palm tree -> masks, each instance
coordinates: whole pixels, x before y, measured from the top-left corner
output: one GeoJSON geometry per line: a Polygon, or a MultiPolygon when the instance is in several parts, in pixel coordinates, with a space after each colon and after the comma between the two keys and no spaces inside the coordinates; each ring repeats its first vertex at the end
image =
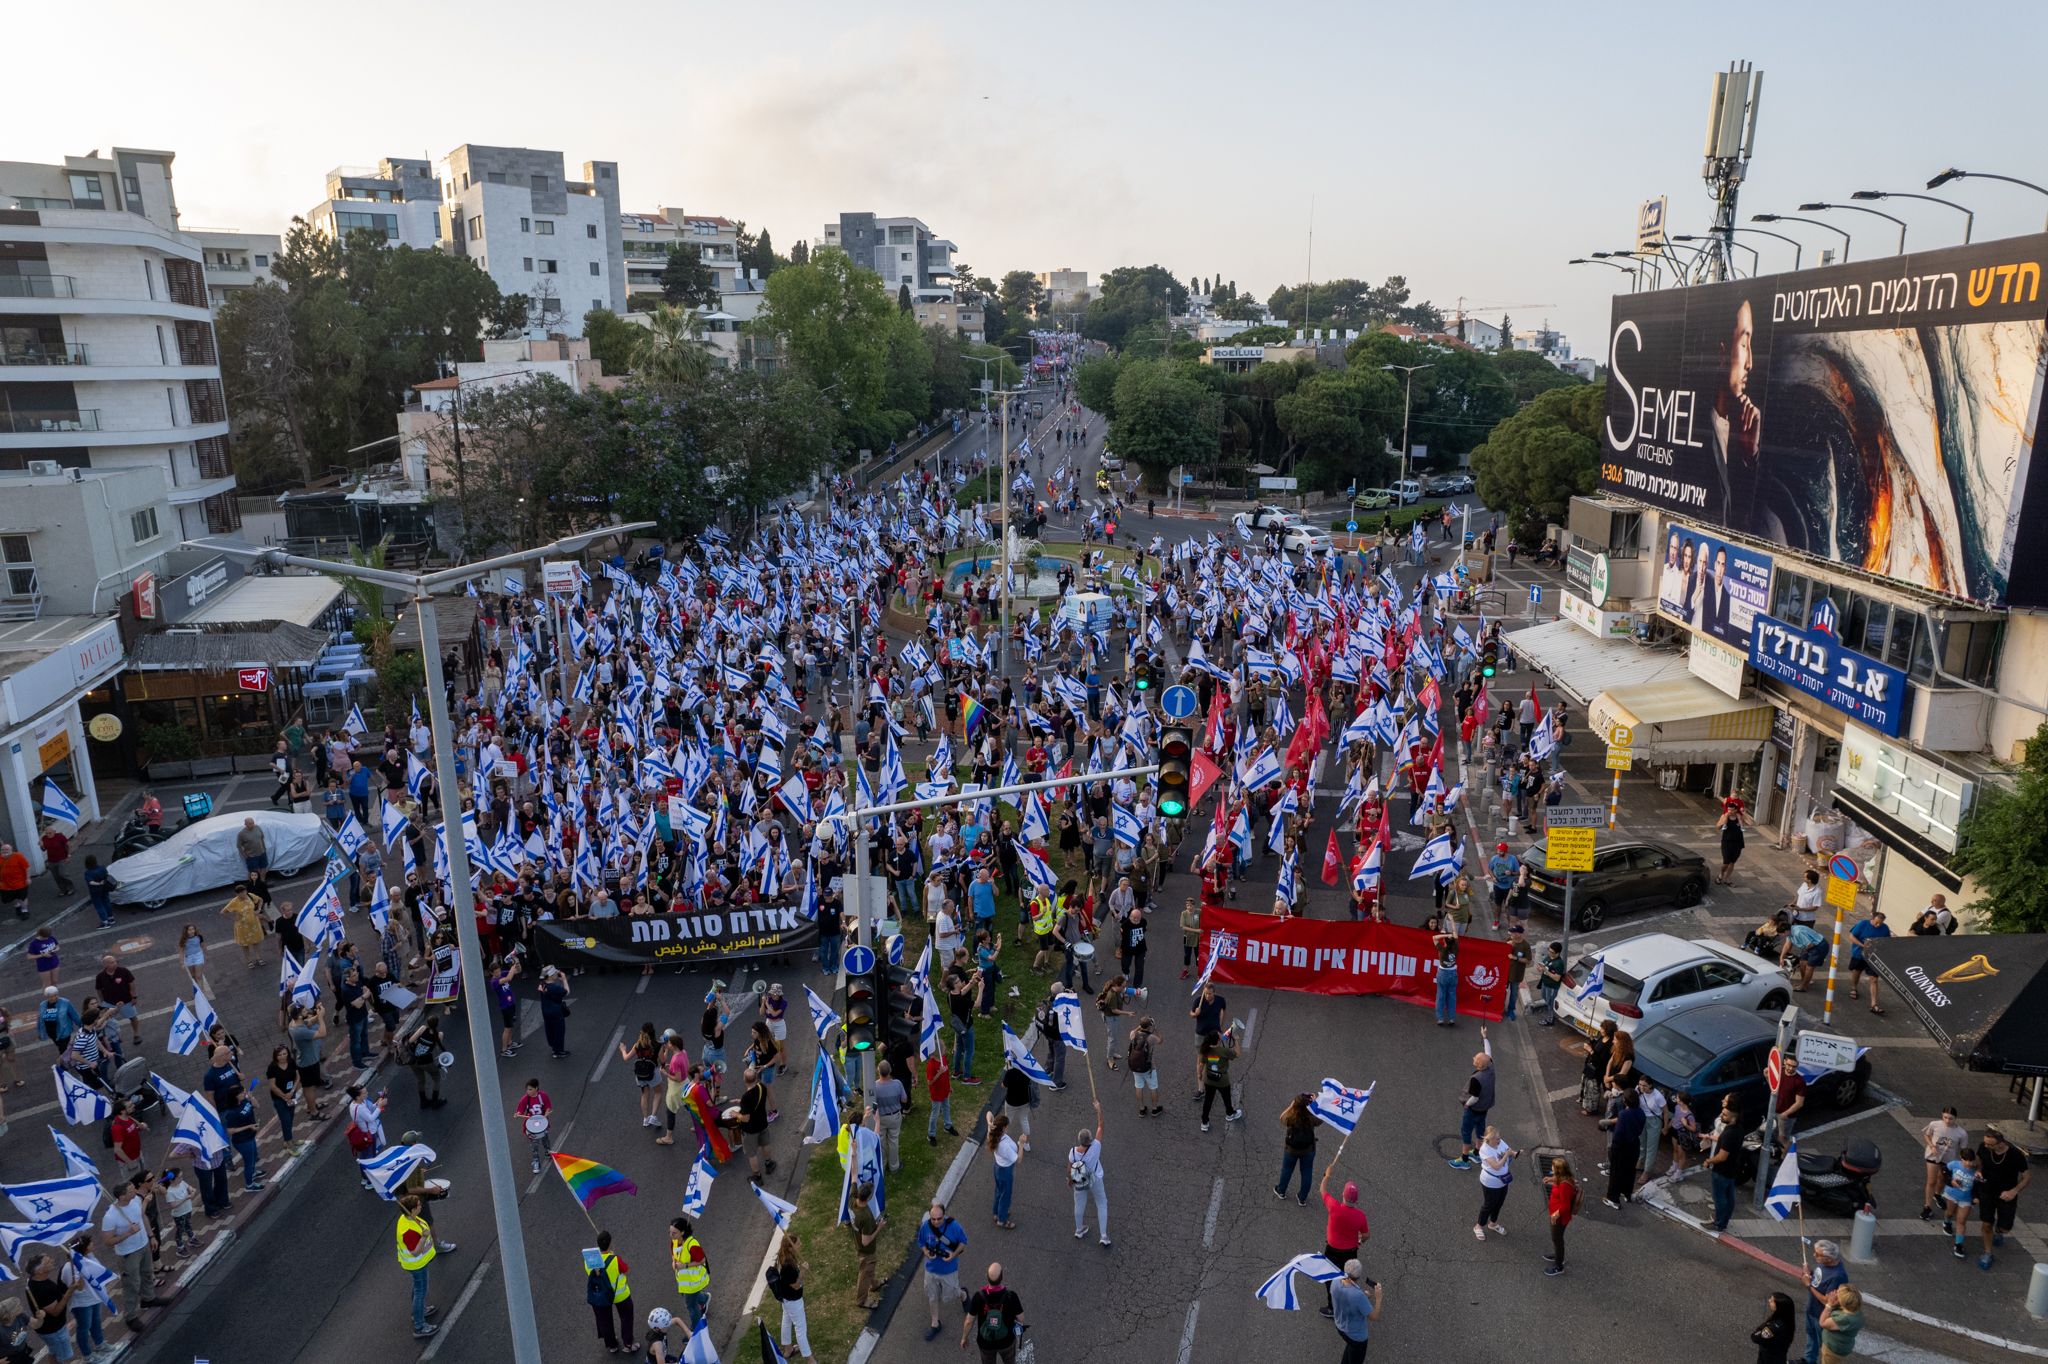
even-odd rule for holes
{"type": "Polygon", "coordinates": [[[656,385],[686,387],[701,381],[710,370],[713,348],[705,337],[703,317],[694,311],[663,303],[652,310],[647,327],[635,346],[634,369],[644,378],[656,385]]]}

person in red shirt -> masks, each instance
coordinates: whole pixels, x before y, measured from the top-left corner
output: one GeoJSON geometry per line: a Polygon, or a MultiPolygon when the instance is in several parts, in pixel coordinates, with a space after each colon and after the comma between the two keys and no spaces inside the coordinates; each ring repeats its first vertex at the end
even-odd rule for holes
{"type": "MultiPolygon", "coordinates": [[[[1341,1266],[1347,1261],[1356,1257],[1362,1242],[1370,1236],[1367,1215],[1358,1207],[1359,1189],[1355,1182],[1347,1182],[1343,1188],[1341,1201],[1329,1194],[1327,1186],[1334,1168],[1334,1160],[1325,1170],[1319,1186],[1319,1191],[1327,1213],[1324,1255],[1333,1265],[1341,1266]]],[[[1334,1307],[1327,1302],[1321,1313],[1327,1317],[1334,1317],[1334,1307]]]]}
{"type": "Polygon", "coordinates": [[[117,1101],[110,1123],[111,1144],[117,1156],[119,1175],[124,1182],[143,1169],[141,1143],[143,1133],[149,1129],[146,1125],[133,1117],[132,1103],[126,1099],[117,1101]]]}
{"type": "Polygon", "coordinates": [[[928,1142],[935,1146],[937,1142],[937,1132],[942,1123],[947,1133],[957,1136],[950,1107],[951,1079],[944,1048],[940,1047],[932,1056],[926,1058],[924,1067],[929,1101],[928,1142]]]}
{"type": "Polygon", "coordinates": [[[1565,1273],[1565,1233],[1576,1212],[1578,1204],[1578,1190],[1568,1161],[1560,1156],[1552,1161],[1551,1173],[1545,1180],[1548,1196],[1548,1215],[1553,1252],[1542,1257],[1548,1263],[1544,1274],[1554,1277],[1565,1273]]]}
{"type": "Polygon", "coordinates": [[[70,854],[70,841],[68,836],[54,824],[48,824],[41,836],[40,841],[46,860],[46,867],[60,893],[68,897],[75,891],[66,868],[70,854]]]}

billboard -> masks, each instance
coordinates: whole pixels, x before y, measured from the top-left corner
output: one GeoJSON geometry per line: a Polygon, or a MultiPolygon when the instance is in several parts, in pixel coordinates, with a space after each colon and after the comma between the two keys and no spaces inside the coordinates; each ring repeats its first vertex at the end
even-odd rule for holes
{"type": "Polygon", "coordinates": [[[1674,522],[1668,525],[1658,584],[1659,613],[1747,654],[1755,615],[1768,609],[1772,567],[1772,557],[1674,522]]]}
{"type": "Polygon", "coordinates": [[[2048,235],[2037,235],[1781,275],[1615,298],[1600,476],[1603,489],[1788,549],[1958,598],[2001,604],[2048,606],[2048,555],[2014,556],[2020,537],[2048,526],[2048,497],[2028,497],[2038,476],[2033,447],[2041,432],[2048,235]]]}
{"type": "Polygon", "coordinates": [[[1904,727],[1908,698],[1907,677],[1901,670],[1841,646],[1835,636],[1835,607],[1823,598],[1806,628],[1760,613],[1756,616],[1749,661],[1761,676],[1774,678],[1823,702],[1887,736],[1897,738],[1904,727]]]}

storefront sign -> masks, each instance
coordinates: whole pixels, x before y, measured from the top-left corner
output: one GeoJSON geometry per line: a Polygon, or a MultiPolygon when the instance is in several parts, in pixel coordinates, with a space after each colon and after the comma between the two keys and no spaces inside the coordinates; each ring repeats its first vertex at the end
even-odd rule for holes
{"type": "Polygon", "coordinates": [[[263,667],[250,667],[237,670],[237,679],[239,690],[260,693],[269,691],[270,679],[270,669],[263,667]]]}
{"type": "Polygon", "coordinates": [[[1210,351],[1211,360],[1242,360],[1263,361],[1265,353],[1265,346],[1213,346],[1210,351]]]}
{"type": "Polygon", "coordinates": [[[182,582],[186,604],[190,607],[197,608],[224,587],[229,580],[227,565],[223,562],[214,564],[188,575],[182,582]]]}
{"type": "Polygon", "coordinates": [[[1974,805],[1975,782],[1917,754],[1902,745],[1891,743],[1857,724],[1845,724],[1836,779],[1838,787],[1861,799],[1877,811],[1945,851],[1954,852],[1958,842],[1957,826],[1974,805]]]}
{"type": "Polygon", "coordinates": [[[1604,639],[1628,640],[1634,638],[1635,618],[1631,613],[1602,611],[1590,601],[1569,591],[1559,593],[1559,614],[1588,632],[1604,639]]]}
{"type": "Polygon", "coordinates": [[[708,962],[813,950],[818,940],[817,921],[803,918],[795,908],[754,907],[715,912],[623,916],[611,918],[544,921],[534,926],[541,960],[555,964],[581,965],[587,963],[634,965],[708,962]]]}
{"type": "Polygon", "coordinates": [[[134,615],[141,620],[154,620],[158,616],[157,575],[152,571],[146,571],[135,578],[132,583],[132,598],[134,615]]]}
{"type": "MultiPolygon", "coordinates": [[[[1222,983],[1332,995],[1387,995],[1425,1008],[1434,1005],[1436,961],[1431,935],[1418,928],[1370,921],[1336,921],[1272,917],[1205,903],[1201,911],[1198,960],[1207,963],[1214,952],[1214,979],[1222,983]]],[[[1457,1005],[1459,1014],[1489,1019],[1501,1019],[1506,996],[1507,947],[1504,943],[1468,936],[1459,943],[1457,1005]]]]}
{"type": "Polygon", "coordinates": [[[67,759],[71,754],[71,743],[67,718],[60,718],[37,730],[35,737],[37,752],[38,772],[46,771],[67,759]]]}
{"type": "Polygon", "coordinates": [[[1565,564],[1565,579],[1568,590],[1597,602],[1601,599],[1593,597],[1591,589],[1594,555],[1590,549],[1574,544],[1567,552],[1565,564]]]}
{"type": "Polygon", "coordinates": [[[1841,646],[1828,629],[1804,629],[1759,612],[1751,642],[1750,661],[1759,673],[1796,688],[1888,736],[1897,737],[1904,723],[1907,704],[1907,680],[1904,672],[1841,646]]]}
{"type": "Polygon", "coordinates": [[[0,697],[4,697],[6,723],[22,724],[52,707],[77,699],[78,693],[96,686],[120,666],[123,657],[118,620],[108,618],[93,626],[89,631],[0,680],[0,697]]]}
{"type": "Polygon", "coordinates": [[[191,571],[159,583],[156,589],[157,619],[167,624],[177,624],[190,617],[234,583],[248,574],[240,561],[217,556],[191,571]]]}
{"type": "Polygon", "coordinates": [[[1731,697],[1741,698],[1747,661],[1743,654],[1724,646],[1707,636],[1695,634],[1691,638],[1688,651],[1688,668],[1693,674],[1731,697]]]}

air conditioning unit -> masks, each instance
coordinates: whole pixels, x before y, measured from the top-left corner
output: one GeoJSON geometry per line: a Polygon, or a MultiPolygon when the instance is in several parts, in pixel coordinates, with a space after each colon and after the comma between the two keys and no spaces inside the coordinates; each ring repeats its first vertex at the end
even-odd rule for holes
{"type": "Polygon", "coordinates": [[[61,473],[62,467],[58,461],[50,460],[31,460],[26,463],[26,471],[32,475],[55,476],[61,473]]]}

